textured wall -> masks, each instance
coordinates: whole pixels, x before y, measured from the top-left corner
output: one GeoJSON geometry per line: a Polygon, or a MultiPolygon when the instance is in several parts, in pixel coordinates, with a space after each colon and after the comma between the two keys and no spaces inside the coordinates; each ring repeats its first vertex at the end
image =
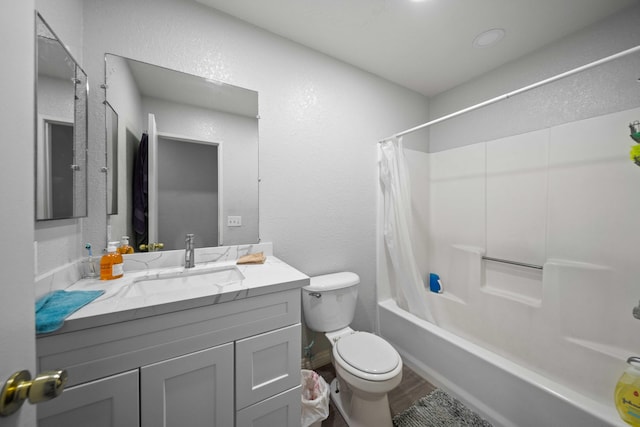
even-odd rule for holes
{"type": "MultiPolygon", "coordinates": [[[[430,127],[430,152],[434,152],[526,132],[635,107],[640,99],[640,87],[637,83],[640,55],[636,53],[630,56],[556,82],[434,126],[430,127]]],[[[430,117],[434,119],[475,104],[509,92],[640,44],[640,29],[637,24],[640,19],[640,4],[623,11],[549,46],[430,99],[430,117]]]]}
{"type": "MultiPolygon", "coordinates": [[[[427,117],[427,103],[424,97],[296,44],[248,25],[196,3],[170,0],[103,1],[89,0],[84,3],[85,64],[95,88],[104,74],[103,55],[108,52],[219,80],[258,91],[260,106],[260,233],[263,241],[273,241],[275,254],[305,273],[313,275],[341,270],[353,270],[362,276],[361,296],[357,312],[356,327],[371,330],[375,314],[375,199],[377,184],[376,141],[399,130],[425,121],[427,117]]],[[[97,241],[105,235],[104,194],[100,194],[103,182],[90,199],[90,217],[84,234],[86,239],[97,241]]],[[[103,140],[102,92],[95,89],[90,110],[90,140],[103,140]]]]}

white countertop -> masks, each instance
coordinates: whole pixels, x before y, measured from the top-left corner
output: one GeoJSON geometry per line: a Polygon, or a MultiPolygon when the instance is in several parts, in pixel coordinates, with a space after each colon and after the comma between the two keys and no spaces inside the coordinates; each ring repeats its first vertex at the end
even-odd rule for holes
{"type": "MultiPolygon", "coordinates": [[[[268,255],[265,263],[256,265],[236,265],[240,272],[244,275],[244,279],[218,285],[176,288],[169,291],[144,296],[129,292],[131,285],[145,277],[151,277],[159,271],[180,270],[184,267],[168,267],[150,270],[144,269],[132,271],[125,271],[123,278],[106,281],[95,279],[81,279],[65,289],[69,290],[105,290],[104,294],[66,318],[62,328],[48,335],[57,334],[109,324],[122,322],[177,311],[217,304],[277,292],[300,288],[309,284],[309,277],[272,255],[268,255]]],[[[235,260],[198,263],[193,270],[235,265],[235,260]]]]}

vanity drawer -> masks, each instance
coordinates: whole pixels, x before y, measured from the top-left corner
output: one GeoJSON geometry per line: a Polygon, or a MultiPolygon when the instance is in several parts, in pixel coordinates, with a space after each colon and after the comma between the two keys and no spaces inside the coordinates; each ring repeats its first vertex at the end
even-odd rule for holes
{"type": "Polygon", "coordinates": [[[300,364],[301,330],[300,323],[292,326],[265,333],[241,340],[236,341],[235,357],[236,365],[236,408],[241,409],[289,389],[300,385],[300,364]]]}
{"type": "MultiPolygon", "coordinates": [[[[294,289],[219,304],[215,304],[76,331],[36,338],[38,367],[40,371],[51,369],[67,369],[69,376],[68,386],[71,386],[168,359],[299,323],[300,319],[300,289],[294,289]]],[[[297,357],[300,346],[298,337],[297,357]]]]}
{"type": "Polygon", "coordinates": [[[301,410],[301,392],[302,387],[299,384],[297,387],[267,399],[237,412],[236,417],[236,427],[295,427],[300,426],[301,410]]]}
{"type": "Polygon", "coordinates": [[[139,391],[138,370],[134,370],[77,386],[68,388],[56,399],[38,404],[37,413],[39,427],[74,426],[117,427],[139,427],[139,391]]]}

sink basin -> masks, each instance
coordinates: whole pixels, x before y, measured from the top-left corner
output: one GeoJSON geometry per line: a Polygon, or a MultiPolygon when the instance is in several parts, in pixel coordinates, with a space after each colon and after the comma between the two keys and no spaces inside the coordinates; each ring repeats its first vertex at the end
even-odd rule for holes
{"type": "Polygon", "coordinates": [[[219,266],[185,268],[177,268],[166,270],[153,274],[136,278],[128,287],[126,295],[130,297],[137,296],[149,296],[161,293],[172,292],[184,293],[203,292],[210,293],[211,289],[206,288],[222,287],[231,283],[236,283],[245,279],[244,275],[240,272],[236,265],[225,265],[219,266]]]}

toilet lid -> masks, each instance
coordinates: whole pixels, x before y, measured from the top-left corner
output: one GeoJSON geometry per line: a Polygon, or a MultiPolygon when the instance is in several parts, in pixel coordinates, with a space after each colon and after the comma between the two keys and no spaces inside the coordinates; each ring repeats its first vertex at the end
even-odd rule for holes
{"type": "Polygon", "coordinates": [[[399,360],[399,355],[395,349],[385,340],[373,334],[365,332],[357,332],[340,338],[335,344],[337,352],[343,360],[354,368],[360,371],[372,374],[382,374],[390,372],[398,366],[399,360]]]}

